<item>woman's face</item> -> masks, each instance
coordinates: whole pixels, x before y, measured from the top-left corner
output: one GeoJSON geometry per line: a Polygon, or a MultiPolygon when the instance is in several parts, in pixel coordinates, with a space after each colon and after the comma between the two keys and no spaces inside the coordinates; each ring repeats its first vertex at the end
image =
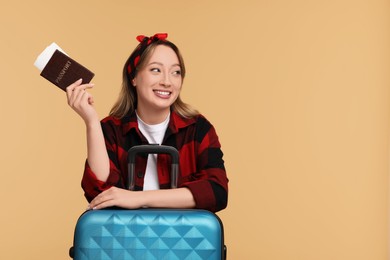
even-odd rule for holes
{"type": "Polygon", "coordinates": [[[180,92],[182,84],[182,78],[180,68],[179,60],[175,52],[169,47],[162,45],[158,45],[154,50],[146,64],[142,69],[138,71],[133,83],[137,91],[138,104],[137,105],[137,111],[142,112],[143,116],[149,113],[161,113],[165,115],[170,112],[170,107],[177,98],[180,92]]]}

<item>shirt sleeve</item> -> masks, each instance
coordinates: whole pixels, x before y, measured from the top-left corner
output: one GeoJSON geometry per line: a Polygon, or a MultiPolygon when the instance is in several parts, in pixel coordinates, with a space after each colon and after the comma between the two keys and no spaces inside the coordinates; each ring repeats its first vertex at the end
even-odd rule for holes
{"type": "Polygon", "coordinates": [[[226,208],[228,199],[228,179],[224,165],[223,154],[218,137],[214,128],[203,116],[198,123],[198,128],[196,132],[195,140],[198,144],[198,152],[196,156],[197,172],[192,176],[192,180],[187,182],[183,183],[182,187],[187,187],[192,193],[196,203],[196,208],[206,209],[213,212],[216,212],[226,208]]]}
{"type": "Polygon", "coordinates": [[[120,167],[118,157],[118,151],[115,130],[115,126],[106,122],[102,121],[101,125],[105,139],[106,147],[110,162],[110,170],[108,178],[105,182],[98,179],[95,174],[90,167],[87,160],[86,160],[83,177],[82,178],[81,185],[84,191],[84,195],[89,202],[93,200],[97,195],[113,186],[123,186],[120,171],[120,167]]]}

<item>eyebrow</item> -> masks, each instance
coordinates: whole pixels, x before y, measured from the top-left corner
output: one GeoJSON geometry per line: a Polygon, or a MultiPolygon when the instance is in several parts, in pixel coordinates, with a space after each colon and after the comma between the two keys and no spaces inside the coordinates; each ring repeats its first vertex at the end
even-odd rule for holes
{"type": "MultiPolygon", "coordinates": [[[[164,64],[160,62],[152,62],[147,65],[149,65],[158,64],[156,65],[164,66],[164,64]]],[[[172,67],[179,66],[180,68],[180,64],[176,63],[171,66],[172,67]]]]}

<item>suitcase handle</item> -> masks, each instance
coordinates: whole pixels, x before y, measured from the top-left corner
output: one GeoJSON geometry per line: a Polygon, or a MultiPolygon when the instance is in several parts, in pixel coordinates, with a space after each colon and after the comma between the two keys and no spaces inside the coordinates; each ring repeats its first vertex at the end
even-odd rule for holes
{"type": "Polygon", "coordinates": [[[151,144],[147,145],[142,145],[134,146],[128,150],[128,174],[129,172],[128,179],[126,185],[128,190],[134,190],[135,184],[134,178],[135,174],[134,175],[135,167],[135,159],[136,155],[140,153],[155,154],[169,154],[172,160],[171,171],[171,188],[177,188],[177,184],[179,167],[179,154],[177,149],[171,146],[160,145],[156,144],[151,144]]]}

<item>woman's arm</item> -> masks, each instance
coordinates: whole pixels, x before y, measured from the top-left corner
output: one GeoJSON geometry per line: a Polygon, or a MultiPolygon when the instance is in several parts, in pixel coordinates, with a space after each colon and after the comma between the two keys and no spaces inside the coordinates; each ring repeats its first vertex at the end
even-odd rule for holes
{"type": "Polygon", "coordinates": [[[100,209],[115,206],[130,209],[134,209],[143,207],[162,208],[195,208],[195,202],[192,194],[190,190],[186,188],[170,189],[139,191],[131,191],[114,187],[111,188],[101,193],[93,199],[89,205],[88,209],[100,209]]]}
{"type": "Polygon", "coordinates": [[[109,160],[105,144],[105,142],[101,126],[100,121],[91,122],[91,123],[87,125],[87,134],[86,132],[87,138],[87,160],[89,165],[91,169],[95,174],[98,180],[105,182],[108,178],[110,169],[109,168],[109,160]]]}
{"type": "Polygon", "coordinates": [[[109,173],[109,159],[107,153],[103,134],[98,115],[93,105],[93,98],[91,94],[86,91],[94,86],[93,84],[81,84],[82,80],[81,79],[70,85],[66,90],[68,102],[69,106],[79,114],[84,121],[86,125],[88,163],[98,179],[104,182],[107,180],[109,173]]]}
{"type": "Polygon", "coordinates": [[[180,185],[189,189],[193,195],[196,203],[196,208],[206,209],[213,212],[216,212],[226,208],[228,201],[228,179],[226,173],[220,142],[215,129],[207,119],[202,116],[198,118],[196,125],[197,129],[194,140],[197,148],[196,163],[197,171],[193,174],[189,180],[180,185]]]}

